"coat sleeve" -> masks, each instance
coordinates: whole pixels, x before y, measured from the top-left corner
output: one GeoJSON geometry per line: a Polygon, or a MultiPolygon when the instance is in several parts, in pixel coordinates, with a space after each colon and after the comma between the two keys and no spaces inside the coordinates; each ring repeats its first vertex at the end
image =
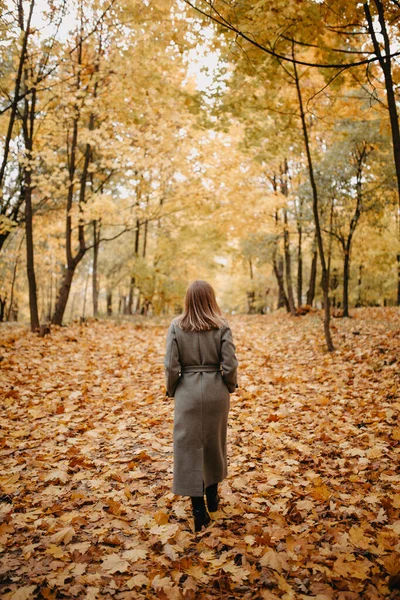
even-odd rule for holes
{"type": "Polygon", "coordinates": [[[221,345],[221,363],[224,380],[228,388],[230,393],[233,393],[238,386],[237,381],[237,370],[238,362],[235,353],[236,348],[233,342],[231,330],[229,326],[224,329],[222,334],[221,345]]]}
{"type": "Polygon", "coordinates": [[[172,322],[167,332],[166,351],[164,361],[166,384],[166,395],[173,398],[180,375],[181,366],[179,360],[179,352],[177,342],[176,340],[175,327],[172,322]]]}

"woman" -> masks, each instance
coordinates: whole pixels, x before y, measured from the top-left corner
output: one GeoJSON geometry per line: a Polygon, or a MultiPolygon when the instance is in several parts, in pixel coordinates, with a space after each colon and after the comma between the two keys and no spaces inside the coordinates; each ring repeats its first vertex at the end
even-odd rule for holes
{"type": "Polygon", "coordinates": [[[168,331],[164,364],[166,377],[167,396],[175,398],[174,419],[174,452],[173,493],[179,495],[191,496],[195,532],[211,521],[203,499],[206,494],[208,512],[217,511],[219,502],[218,485],[227,475],[226,438],[230,399],[229,394],[234,392],[237,385],[237,361],[230,326],[221,316],[213,288],[206,281],[198,280],[192,283],[186,292],[184,313],[172,321],[168,331]]]}

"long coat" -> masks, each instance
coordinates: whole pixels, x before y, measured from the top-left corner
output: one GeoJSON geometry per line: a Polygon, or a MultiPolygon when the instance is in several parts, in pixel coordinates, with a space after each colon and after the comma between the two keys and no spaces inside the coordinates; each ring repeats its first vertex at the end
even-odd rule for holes
{"type": "Polygon", "coordinates": [[[174,450],[173,493],[180,495],[195,496],[202,496],[205,487],[223,480],[227,474],[227,455],[226,448],[228,415],[230,404],[230,393],[234,392],[237,385],[237,361],[230,327],[227,322],[222,328],[205,331],[182,331],[174,318],[168,330],[164,364],[166,378],[167,396],[174,397],[174,420],[173,443],[174,450]]]}

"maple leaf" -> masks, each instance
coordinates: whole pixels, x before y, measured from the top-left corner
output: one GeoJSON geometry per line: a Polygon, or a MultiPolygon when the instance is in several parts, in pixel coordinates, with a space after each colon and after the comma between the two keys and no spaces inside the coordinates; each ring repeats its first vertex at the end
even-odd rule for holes
{"type": "Polygon", "coordinates": [[[356,560],[353,554],[347,554],[346,555],[342,555],[337,559],[335,561],[333,565],[333,572],[337,575],[345,578],[352,577],[363,580],[367,579],[369,571],[372,565],[370,561],[366,559],[360,559],[356,560]]]}
{"type": "Polygon", "coordinates": [[[151,582],[152,587],[156,590],[160,590],[166,591],[172,589],[173,585],[171,578],[167,576],[165,577],[161,577],[160,575],[156,575],[151,582]]]}
{"type": "Polygon", "coordinates": [[[71,526],[66,526],[57,532],[53,534],[50,538],[51,541],[57,543],[64,542],[62,543],[68,544],[71,540],[75,534],[75,529],[71,526]]]}
{"type": "Polygon", "coordinates": [[[279,553],[274,550],[270,548],[264,553],[259,562],[261,566],[267,566],[275,570],[280,573],[285,570],[285,571],[289,571],[289,566],[287,562],[287,555],[284,553],[279,553]]]}
{"type": "Polygon", "coordinates": [[[143,585],[148,586],[150,582],[149,581],[148,577],[142,573],[138,573],[129,579],[126,583],[126,584],[131,591],[134,587],[142,587],[143,585]]]}
{"type": "Polygon", "coordinates": [[[128,560],[132,562],[134,562],[138,560],[146,558],[146,557],[148,553],[147,549],[139,547],[137,547],[132,549],[124,551],[122,554],[123,557],[128,560]]]}
{"type": "Polygon", "coordinates": [[[63,470],[59,469],[55,469],[57,470],[52,471],[45,477],[45,481],[58,481],[62,483],[66,483],[68,481],[69,477],[67,472],[63,470]]]}
{"type": "Polygon", "coordinates": [[[117,554],[109,554],[103,561],[101,565],[103,570],[107,571],[112,574],[118,572],[123,573],[129,570],[130,565],[129,562],[123,559],[117,554]]]}

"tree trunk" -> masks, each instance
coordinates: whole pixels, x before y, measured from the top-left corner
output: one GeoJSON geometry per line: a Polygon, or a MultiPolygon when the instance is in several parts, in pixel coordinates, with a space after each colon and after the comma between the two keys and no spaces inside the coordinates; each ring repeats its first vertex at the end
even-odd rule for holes
{"type": "Polygon", "coordinates": [[[286,279],[287,295],[289,306],[289,310],[292,315],[296,315],[296,309],[294,299],[292,279],[291,266],[290,244],[289,239],[288,222],[287,211],[288,210],[284,209],[284,245],[285,265],[286,279]]]}
{"type": "Polygon", "coordinates": [[[112,291],[108,291],[107,294],[107,314],[108,316],[112,316],[112,291]]]}
{"type": "Polygon", "coordinates": [[[303,276],[303,270],[302,247],[302,227],[300,223],[298,226],[298,258],[297,281],[297,299],[298,307],[302,306],[302,298],[303,276]]]}
{"type": "MultiPolygon", "coordinates": [[[[24,102],[24,111],[22,117],[22,124],[25,152],[25,157],[28,163],[23,169],[23,180],[21,193],[23,194],[25,205],[25,226],[26,248],[26,262],[29,292],[30,323],[31,327],[31,331],[38,331],[40,327],[37,296],[37,288],[35,272],[34,259],[33,224],[32,191],[32,175],[30,162],[32,158],[34,128],[35,116],[36,92],[33,90],[30,103],[26,95],[24,102]]],[[[28,71],[26,68],[24,76],[25,83],[28,79],[28,71]]]]}
{"type": "Polygon", "coordinates": [[[358,297],[356,306],[358,307],[362,306],[362,296],[361,292],[362,288],[362,276],[363,266],[361,263],[359,266],[358,286],[358,297]]]}
{"type": "Polygon", "coordinates": [[[346,247],[344,252],[343,275],[343,317],[349,317],[349,302],[348,298],[349,290],[350,266],[350,253],[348,247],[346,247]]]}
{"type": "MultiPolygon", "coordinates": [[[[368,26],[368,30],[374,47],[374,51],[384,75],[385,84],[391,128],[393,152],[397,179],[398,197],[398,206],[400,215],[400,130],[392,74],[392,68],[390,54],[390,41],[387,29],[383,3],[379,0],[373,0],[377,9],[379,22],[381,31],[379,35],[383,37],[385,51],[385,55],[382,54],[373,26],[373,22],[369,6],[367,2],[363,4],[368,26]]],[[[397,305],[400,306],[400,253],[397,256],[397,305]]],[[[398,218],[398,239],[400,242],[400,218],[398,218]]]]}
{"type": "Polygon", "coordinates": [[[273,260],[273,269],[277,280],[279,292],[278,303],[278,308],[285,306],[287,312],[290,312],[289,302],[285,291],[283,273],[283,260],[280,258],[279,264],[276,259],[276,255],[274,253],[273,260]]]}
{"type": "Polygon", "coordinates": [[[131,315],[133,314],[133,305],[134,293],[135,281],[135,277],[131,276],[129,288],[128,305],[128,314],[131,315]]]}
{"type": "Polygon", "coordinates": [[[88,272],[86,279],[84,291],[84,296],[82,314],[82,318],[85,319],[86,312],[86,308],[87,292],[89,281],[89,274],[88,272]]]}
{"type": "Polygon", "coordinates": [[[4,298],[0,296],[0,322],[4,322],[5,312],[6,300],[7,302],[6,295],[4,298]]]}
{"type": "Polygon", "coordinates": [[[331,279],[331,264],[332,258],[333,236],[333,229],[334,207],[334,197],[332,197],[331,200],[330,213],[329,226],[329,230],[328,253],[327,267],[328,275],[328,280],[330,283],[331,279]]]}
{"type": "Polygon", "coordinates": [[[147,246],[148,228],[148,219],[146,219],[144,225],[144,230],[143,247],[143,251],[142,255],[144,259],[146,256],[147,246]]]}
{"type": "Polygon", "coordinates": [[[322,273],[322,284],[324,304],[324,331],[327,348],[330,352],[334,350],[330,329],[330,311],[329,288],[329,282],[325,258],[322,234],[319,215],[319,204],[318,193],[315,179],[307,127],[299,79],[296,62],[293,66],[301,119],[305,147],[306,151],[308,166],[310,182],[312,190],[313,204],[313,211],[317,241],[322,273]]]}
{"type": "Polygon", "coordinates": [[[314,301],[315,293],[316,282],[317,268],[317,263],[318,253],[317,248],[316,241],[314,238],[313,249],[313,253],[311,265],[310,277],[309,284],[306,301],[307,305],[312,306],[314,301]]]}
{"type": "Polygon", "coordinates": [[[93,219],[93,261],[92,284],[93,315],[94,317],[98,317],[98,300],[99,296],[98,283],[98,258],[99,246],[100,232],[101,224],[97,225],[97,221],[93,219]]]}
{"type": "Polygon", "coordinates": [[[60,290],[58,296],[56,303],[55,311],[52,319],[52,323],[57,325],[61,325],[68,300],[73,278],[75,270],[75,266],[71,267],[67,267],[60,290]]]}

